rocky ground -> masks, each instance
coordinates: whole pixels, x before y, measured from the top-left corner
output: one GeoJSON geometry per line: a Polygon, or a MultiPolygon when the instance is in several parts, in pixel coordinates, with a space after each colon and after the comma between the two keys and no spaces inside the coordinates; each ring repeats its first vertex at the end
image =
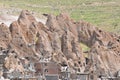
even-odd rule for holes
{"type": "MultiPolygon", "coordinates": [[[[0,28],[0,47],[1,51],[6,50],[4,51],[6,52],[2,53],[7,55],[5,59],[4,66],[5,69],[10,72],[16,70],[16,69],[20,71],[20,72],[24,72],[24,64],[27,64],[31,59],[33,63],[34,62],[39,62],[41,58],[42,60],[44,57],[44,59],[52,61],[61,66],[62,66],[66,65],[70,67],[72,73],[73,72],[88,72],[93,74],[99,77],[99,76],[103,75],[104,76],[116,76],[118,71],[120,70],[120,35],[117,35],[112,33],[106,32],[100,29],[95,27],[89,23],[82,21],[77,22],[71,19],[70,18],[67,14],[61,14],[57,16],[46,14],[47,20],[45,24],[45,20],[41,22],[40,22],[39,18],[38,21],[29,11],[25,10],[23,11],[22,11],[19,17],[11,16],[7,17],[6,15],[4,16],[0,16],[1,21],[0,28]],[[82,43],[90,47],[90,50],[86,52],[86,53],[82,51],[82,46],[81,48],[80,43],[82,43]],[[22,61],[23,61],[27,62],[23,64],[22,61]],[[84,54],[88,54],[87,57],[84,54]],[[86,62],[86,58],[89,60],[86,62]],[[5,20],[9,21],[7,22],[7,24],[5,20]]],[[[95,78],[95,76],[93,80],[97,80],[95,78]]]]}
{"type": "MultiPolygon", "coordinates": [[[[0,16],[0,24],[3,23],[5,24],[9,27],[12,22],[17,20],[19,16],[15,16],[10,14],[4,13],[3,12],[0,16]]],[[[44,25],[46,23],[46,19],[43,19],[37,18],[35,19],[39,22],[42,22],[44,25]]]]}

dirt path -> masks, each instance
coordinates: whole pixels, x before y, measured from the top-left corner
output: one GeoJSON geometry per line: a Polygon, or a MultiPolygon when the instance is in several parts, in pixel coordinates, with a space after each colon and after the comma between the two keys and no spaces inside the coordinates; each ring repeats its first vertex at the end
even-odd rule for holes
{"type": "MultiPolygon", "coordinates": [[[[2,14],[1,16],[0,14],[0,24],[3,23],[7,25],[7,27],[8,25],[9,27],[12,22],[17,20],[18,18],[18,16],[15,16],[6,14],[2,14]]],[[[44,25],[46,22],[46,20],[45,19],[41,19],[37,18],[35,19],[39,22],[42,22],[44,25]]]]}

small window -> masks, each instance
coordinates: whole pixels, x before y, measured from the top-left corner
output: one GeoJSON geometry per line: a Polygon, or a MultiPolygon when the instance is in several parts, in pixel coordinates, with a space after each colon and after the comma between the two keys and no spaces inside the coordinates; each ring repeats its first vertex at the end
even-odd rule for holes
{"type": "Polygon", "coordinates": [[[80,68],[78,68],[78,72],[80,72],[80,68]]]}
{"type": "Polygon", "coordinates": [[[81,61],[78,61],[78,64],[81,64],[81,61]]]}
{"type": "Polygon", "coordinates": [[[45,69],[44,72],[48,72],[48,69],[45,69]]]}
{"type": "Polygon", "coordinates": [[[43,64],[46,66],[47,66],[47,63],[43,64]]]}
{"type": "Polygon", "coordinates": [[[22,37],[19,38],[22,39],[22,37]]]}
{"type": "Polygon", "coordinates": [[[3,51],[3,53],[6,53],[6,51],[3,51]]]}
{"type": "Polygon", "coordinates": [[[29,57],[25,57],[25,59],[30,60],[29,57]]]}
{"type": "Polygon", "coordinates": [[[30,64],[27,65],[30,67],[30,64]]]}
{"type": "Polygon", "coordinates": [[[77,66],[76,62],[75,64],[74,62],[74,66],[77,66]]]}
{"type": "Polygon", "coordinates": [[[2,47],[0,47],[0,50],[2,50],[2,47]]]}
{"type": "Polygon", "coordinates": [[[11,53],[15,53],[14,49],[12,52],[11,50],[11,53]]]}
{"type": "Polygon", "coordinates": [[[118,39],[117,40],[119,43],[120,41],[119,39],[118,39]]]}
{"type": "Polygon", "coordinates": [[[17,58],[17,56],[14,57],[17,58]]]}
{"type": "Polygon", "coordinates": [[[99,30],[100,34],[102,31],[103,30],[99,30]]]}
{"type": "Polygon", "coordinates": [[[20,62],[18,62],[18,65],[20,65],[20,62]]]}
{"type": "Polygon", "coordinates": [[[97,47],[100,48],[100,46],[97,47]]]}
{"type": "Polygon", "coordinates": [[[23,44],[20,44],[20,47],[23,47],[23,44]]]}

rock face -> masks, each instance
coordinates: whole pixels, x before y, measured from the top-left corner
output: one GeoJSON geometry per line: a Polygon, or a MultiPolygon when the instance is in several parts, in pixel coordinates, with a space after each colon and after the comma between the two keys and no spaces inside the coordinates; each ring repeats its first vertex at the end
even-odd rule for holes
{"type": "Polygon", "coordinates": [[[74,72],[76,71],[81,72],[85,72],[85,71],[89,72],[94,71],[96,72],[98,76],[103,74],[108,75],[114,75],[120,68],[120,36],[107,32],[106,32],[95,27],[88,23],[82,21],[78,22],[75,22],[75,21],[71,19],[65,14],[61,14],[57,16],[49,15],[47,15],[47,21],[45,25],[40,22],[37,22],[36,20],[29,11],[25,10],[26,11],[22,11],[17,21],[15,21],[11,24],[9,28],[6,25],[2,24],[0,26],[0,33],[1,31],[0,38],[0,47],[9,50],[7,53],[8,57],[6,57],[5,64],[4,64],[8,71],[9,70],[13,69],[13,70],[17,69],[22,72],[23,70],[24,72],[24,66],[22,63],[23,58],[27,60],[28,61],[37,62],[43,59],[55,62],[61,66],[66,66],[70,67],[71,71],[74,72]],[[90,51],[88,51],[89,56],[89,62],[86,62],[84,54],[85,54],[82,50],[80,43],[83,43],[89,47],[90,47],[90,51]],[[16,55],[17,57],[14,56],[16,55]]]}
{"type": "Polygon", "coordinates": [[[120,44],[119,39],[120,39],[117,35],[107,32],[104,31],[99,29],[92,26],[88,23],[82,22],[82,21],[78,23],[75,24],[77,24],[79,35],[78,33],[79,41],[82,42],[91,48],[90,52],[88,53],[92,54],[92,63],[94,63],[95,68],[96,66],[96,71],[97,69],[99,73],[102,68],[102,71],[105,71],[106,74],[107,72],[109,76],[114,75],[112,74],[118,71],[119,71],[120,67],[120,58],[119,60],[120,56],[120,44]],[[96,62],[93,62],[94,61],[96,62]]]}
{"type": "Polygon", "coordinates": [[[21,62],[20,61],[17,57],[18,56],[14,53],[10,53],[9,52],[8,57],[5,58],[5,66],[9,71],[20,70],[18,71],[23,72],[24,70],[24,69],[21,62]]]}
{"type": "MultiPolygon", "coordinates": [[[[53,35],[52,38],[52,46],[54,54],[54,55],[58,56],[56,55],[63,56],[59,59],[61,59],[60,61],[61,63],[65,63],[65,64],[70,66],[72,69],[76,70],[80,70],[80,68],[84,67],[82,66],[86,67],[83,65],[85,64],[85,60],[83,56],[82,50],[79,44],[81,43],[78,42],[77,35],[77,30],[73,27],[77,27],[75,25],[69,17],[64,14],[60,14],[59,16],[48,15],[48,19],[46,25],[53,35]],[[66,59],[64,60],[66,61],[61,61],[62,59],[63,57],[63,60],[66,59]]],[[[81,72],[82,71],[83,71],[82,69],[81,72]]]]}
{"type": "Polygon", "coordinates": [[[8,44],[9,45],[12,38],[11,39],[11,34],[9,28],[3,23],[1,24],[0,25],[0,47],[7,48],[8,44]]]}

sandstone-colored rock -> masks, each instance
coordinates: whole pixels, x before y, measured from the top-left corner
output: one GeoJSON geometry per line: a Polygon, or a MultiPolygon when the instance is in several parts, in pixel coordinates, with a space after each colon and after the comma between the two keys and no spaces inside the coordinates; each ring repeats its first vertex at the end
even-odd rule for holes
{"type": "Polygon", "coordinates": [[[5,58],[5,65],[4,63],[5,68],[9,70],[9,72],[16,70],[20,70],[18,71],[23,72],[24,70],[23,66],[18,57],[15,53],[10,53],[9,52],[8,57],[5,58]]]}
{"type": "Polygon", "coordinates": [[[80,65],[84,66],[83,65],[83,64],[85,61],[84,56],[83,58],[82,50],[79,44],[77,34],[77,30],[73,27],[77,27],[76,26],[73,21],[74,20],[71,20],[68,16],[64,14],[61,14],[57,16],[56,17],[52,15],[48,15],[48,19],[46,25],[52,33],[52,44],[53,52],[55,56],[53,57],[56,57],[55,59],[57,60],[54,61],[58,62],[62,63],[60,64],[64,63],[72,68],[74,68],[76,66],[76,67],[80,67],[80,65]],[[70,64],[69,66],[68,60],[71,60],[73,62],[73,65],[72,65],[70,64]],[[61,59],[61,60],[57,59],[57,58],[58,58],[57,56],[57,55],[62,56],[64,57],[59,57],[61,59]],[[80,63],[79,65],[78,62],[76,63],[77,60],[80,60],[81,61],[81,65],[80,63]],[[74,65],[74,64],[78,64],[77,65],[74,65]],[[62,60],[63,59],[63,62],[62,60]]]}
{"type": "Polygon", "coordinates": [[[37,62],[43,59],[47,60],[52,61],[61,66],[68,66],[72,72],[77,72],[75,71],[82,72],[92,72],[95,74],[96,71],[96,75],[99,76],[104,74],[105,75],[114,75],[120,68],[120,36],[112,33],[106,32],[98,28],[97,28],[90,24],[84,21],[76,22],[69,17],[69,16],[65,14],[61,14],[57,16],[49,15],[47,15],[48,19],[45,25],[40,22],[37,22],[36,20],[29,11],[23,10],[17,21],[15,21],[11,24],[9,28],[6,25],[2,24],[0,26],[0,33],[1,31],[0,38],[0,47],[10,50],[6,53],[8,53],[8,57],[6,57],[5,63],[5,67],[9,70],[13,69],[17,69],[21,71],[22,73],[24,70],[22,61],[23,57],[25,60],[25,64],[27,61],[27,65],[29,62],[37,62]],[[85,57],[90,59],[87,63],[84,55],[85,55],[82,50],[80,43],[82,43],[89,47],[91,51],[88,51],[89,57],[85,57]],[[12,49],[15,53],[11,53],[12,49]],[[19,58],[15,58],[16,55],[19,58]]]}
{"type": "Polygon", "coordinates": [[[0,25],[0,47],[7,48],[10,43],[11,39],[11,34],[9,28],[3,23],[1,24],[0,25]]]}
{"type": "Polygon", "coordinates": [[[106,49],[108,48],[104,46],[100,46],[98,43],[94,45],[91,50],[90,55],[91,53],[94,61],[95,66],[94,64],[95,68],[96,66],[97,72],[102,75],[104,75],[100,73],[102,73],[105,72],[103,73],[109,76],[114,76],[115,75],[118,70],[119,72],[120,67],[120,63],[119,65],[120,60],[120,56],[118,55],[117,54],[115,51],[108,49],[106,49]],[[102,68],[102,72],[101,70],[102,68]]]}
{"type": "Polygon", "coordinates": [[[10,44],[12,48],[16,50],[17,51],[19,56],[24,57],[22,56],[27,56],[31,55],[31,56],[35,54],[35,52],[33,48],[32,47],[28,47],[28,44],[26,40],[25,39],[25,38],[21,32],[21,29],[18,23],[17,22],[13,22],[10,27],[11,34],[12,38],[11,44],[10,44]]]}
{"type": "Polygon", "coordinates": [[[106,74],[110,75],[110,74],[112,75],[120,69],[119,67],[120,67],[119,61],[120,61],[119,57],[120,59],[119,53],[120,55],[120,45],[118,36],[116,36],[116,35],[112,33],[106,32],[91,25],[90,24],[83,21],[79,21],[81,22],[74,23],[77,25],[78,29],[78,37],[80,38],[78,38],[80,42],[82,42],[91,48],[90,54],[92,54],[93,58],[97,59],[93,61],[97,61],[94,63],[100,68],[97,68],[98,72],[100,72],[100,69],[106,70],[102,72],[106,72],[106,74]]]}

